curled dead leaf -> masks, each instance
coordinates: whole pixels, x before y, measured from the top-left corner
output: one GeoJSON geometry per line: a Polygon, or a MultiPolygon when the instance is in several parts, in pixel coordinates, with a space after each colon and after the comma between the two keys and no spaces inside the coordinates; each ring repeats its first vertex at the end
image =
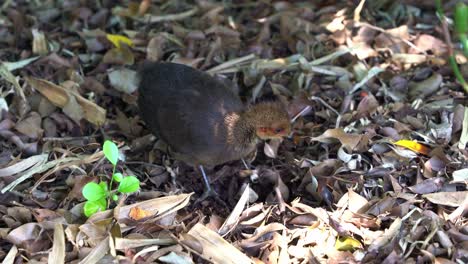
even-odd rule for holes
{"type": "Polygon", "coordinates": [[[357,151],[363,151],[367,150],[367,147],[369,139],[366,135],[362,135],[350,134],[346,133],[342,128],[336,128],[334,129],[329,129],[321,135],[317,137],[312,137],[311,140],[316,141],[324,142],[325,143],[330,142],[330,139],[335,139],[339,140],[342,145],[350,152],[357,151]]]}
{"type": "Polygon", "coordinates": [[[83,112],[83,117],[90,122],[97,126],[103,125],[106,119],[106,110],[97,105],[74,92],[65,90],[64,88],[58,85],[52,83],[43,79],[39,79],[32,77],[25,77],[26,81],[35,89],[38,91],[55,105],[64,109],[70,101],[73,96],[77,103],[74,107],[80,106],[83,112]]]}

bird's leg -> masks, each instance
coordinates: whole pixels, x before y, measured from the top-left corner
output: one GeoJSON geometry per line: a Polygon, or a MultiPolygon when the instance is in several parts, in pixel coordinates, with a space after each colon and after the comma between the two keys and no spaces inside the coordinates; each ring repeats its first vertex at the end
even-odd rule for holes
{"type": "Polygon", "coordinates": [[[195,201],[195,205],[196,204],[205,200],[209,197],[213,197],[216,200],[222,204],[226,207],[227,207],[227,204],[221,199],[220,198],[218,194],[211,186],[208,178],[206,174],[202,165],[198,165],[198,168],[201,173],[202,174],[205,186],[205,190],[201,197],[200,197],[195,201]]]}
{"type": "Polygon", "coordinates": [[[204,197],[203,200],[210,196],[214,195],[218,195],[217,194],[211,187],[211,185],[202,165],[199,165],[198,168],[200,171],[203,177],[204,182],[205,186],[205,190],[203,195],[201,196],[204,197]]]}
{"type": "Polygon", "coordinates": [[[250,170],[250,168],[249,163],[248,165],[244,158],[241,159],[241,160],[243,163],[244,167],[248,170],[250,170]]]}

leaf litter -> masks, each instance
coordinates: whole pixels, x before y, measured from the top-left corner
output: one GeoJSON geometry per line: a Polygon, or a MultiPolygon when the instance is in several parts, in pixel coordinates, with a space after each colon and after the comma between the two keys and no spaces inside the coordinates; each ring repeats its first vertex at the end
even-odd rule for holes
{"type": "MultiPolygon", "coordinates": [[[[0,8],[0,56],[0,139],[0,258],[5,263],[95,263],[116,260],[122,263],[335,263],[351,262],[374,263],[418,262],[463,263],[468,261],[467,217],[468,112],[467,97],[451,73],[446,58],[448,50],[433,6],[411,1],[386,3],[363,1],[357,7],[342,1],[289,2],[285,1],[194,1],[171,1],[163,2],[142,0],[110,2],[72,1],[38,3],[34,1],[5,1],[0,8]],[[195,206],[190,198],[199,196],[204,187],[198,173],[186,165],[171,159],[147,131],[138,116],[136,87],[138,66],[144,59],[183,63],[203,70],[227,82],[249,103],[272,95],[287,103],[294,129],[287,140],[261,143],[254,157],[246,157],[246,163],[237,162],[221,165],[209,171],[213,186],[229,208],[210,200],[195,206]],[[111,176],[113,167],[104,161],[101,143],[110,138],[120,145],[118,169],[126,174],[139,176],[141,191],[122,199],[113,209],[101,212],[87,219],[83,215],[84,198],[80,192],[86,183],[111,176]]],[[[458,58],[463,68],[468,60],[459,53],[458,58]]]]}

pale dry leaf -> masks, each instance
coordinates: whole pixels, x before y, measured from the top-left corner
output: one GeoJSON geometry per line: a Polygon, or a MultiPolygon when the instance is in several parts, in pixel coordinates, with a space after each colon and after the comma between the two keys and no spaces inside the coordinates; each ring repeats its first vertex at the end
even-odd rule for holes
{"type": "Polygon", "coordinates": [[[92,102],[84,98],[78,94],[67,90],[60,86],[52,83],[43,79],[39,79],[31,77],[25,77],[26,81],[35,89],[38,91],[55,105],[59,107],[63,108],[67,105],[70,96],[75,97],[77,103],[83,108],[84,118],[95,125],[99,126],[103,125],[106,119],[106,110],[92,102]]]}
{"type": "Polygon", "coordinates": [[[368,138],[363,135],[349,134],[344,132],[343,128],[336,128],[334,129],[329,129],[321,135],[317,137],[312,137],[311,140],[318,141],[326,143],[330,142],[330,139],[336,139],[340,141],[343,145],[349,152],[366,150],[368,142],[368,138]]]}
{"type": "Polygon", "coordinates": [[[37,57],[33,57],[29,58],[14,62],[2,62],[7,68],[10,71],[14,71],[14,70],[22,68],[28,65],[41,57],[39,56],[35,56],[37,57]]]}
{"type": "Polygon", "coordinates": [[[367,94],[367,95],[363,97],[361,101],[359,103],[357,109],[357,118],[361,118],[366,116],[371,115],[376,111],[379,105],[379,104],[376,98],[370,93],[367,94]]]}
{"type": "Polygon", "coordinates": [[[0,177],[11,176],[24,171],[38,164],[43,164],[47,161],[48,155],[49,154],[39,154],[41,155],[36,155],[20,161],[12,165],[5,168],[0,169],[0,177]]]}
{"type": "Polygon", "coordinates": [[[430,51],[437,56],[445,55],[443,54],[447,53],[447,45],[441,40],[433,36],[426,34],[421,34],[414,40],[414,44],[416,48],[412,47],[410,48],[409,53],[418,53],[421,51],[430,51]]]}
{"type": "Polygon", "coordinates": [[[18,252],[18,249],[14,244],[9,251],[8,253],[3,260],[2,264],[13,264],[15,263],[15,259],[18,252]]]}
{"type": "Polygon", "coordinates": [[[170,245],[175,244],[176,241],[173,238],[169,237],[165,238],[147,239],[132,239],[115,237],[115,249],[120,250],[124,250],[128,248],[135,248],[148,246],[153,245],[170,245]]]}
{"type": "Polygon", "coordinates": [[[218,231],[218,233],[222,236],[224,236],[236,226],[243,211],[249,200],[249,192],[252,190],[248,184],[236,205],[232,211],[218,231]]]}
{"type": "Polygon", "coordinates": [[[464,182],[468,181],[468,168],[464,168],[466,169],[461,169],[453,172],[452,176],[453,178],[453,182],[464,182]]]}
{"type": "Polygon", "coordinates": [[[465,149],[468,143],[468,107],[465,107],[463,122],[462,126],[462,130],[459,143],[458,146],[459,149],[465,149]]]}
{"type": "Polygon", "coordinates": [[[187,256],[187,255],[180,253],[178,254],[174,252],[170,252],[170,253],[159,258],[158,260],[164,263],[173,264],[191,264],[193,263],[192,259],[187,256]]]}
{"type": "Polygon", "coordinates": [[[383,235],[374,240],[369,246],[369,251],[372,252],[376,252],[380,249],[385,246],[392,241],[393,238],[399,234],[401,226],[403,222],[400,218],[396,218],[393,222],[383,235]]]}
{"type": "Polygon", "coordinates": [[[40,116],[37,112],[30,112],[25,118],[21,120],[15,125],[15,129],[25,135],[32,139],[37,139],[41,137],[42,137],[43,132],[43,128],[42,130],[41,125],[42,120],[40,116]]]}
{"type": "Polygon", "coordinates": [[[68,116],[74,121],[78,124],[79,124],[80,120],[84,117],[84,113],[83,109],[80,104],[79,104],[74,96],[69,96],[68,100],[66,104],[62,109],[64,113],[68,116]]]}
{"type": "Polygon", "coordinates": [[[78,263],[80,264],[92,264],[97,263],[108,253],[110,248],[109,243],[109,236],[107,236],[107,237],[101,240],[97,246],[95,246],[87,256],[78,263]]]}
{"type": "Polygon", "coordinates": [[[36,223],[26,223],[10,231],[6,239],[7,240],[13,244],[19,246],[21,246],[24,241],[36,239],[40,237],[40,233],[44,230],[40,224],[36,223]]]}
{"type": "Polygon", "coordinates": [[[108,74],[108,77],[111,84],[116,90],[129,94],[133,93],[138,88],[138,84],[137,75],[135,71],[127,69],[123,68],[125,69],[120,69],[112,71],[108,74]]]}
{"type": "Polygon", "coordinates": [[[427,55],[419,54],[398,53],[397,53],[395,54],[393,54],[392,59],[395,63],[413,64],[419,64],[424,63],[428,61],[428,57],[427,55]]]}
{"type": "Polygon", "coordinates": [[[48,258],[49,256],[48,262],[49,264],[58,263],[65,263],[65,237],[63,227],[61,223],[56,223],[54,229],[54,234],[52,250],[49,254],[48,258]]]}
{"type": "Polygon", "coordinates": [[[126,65],[133,65],[135,60],[134,55],[131,49],[127,45],[123,44],[120,48],[113,48],[107,51],[102,60],[103,63],[111,64],[126,65]]]}
{"type": "Polygon", "coordinates": [[[431,202],[435,204],[443,205],[447,206],[456,207],[460,206],[464,201],[467,196],[468,198],[468,191],[461,191],[457,192],[441,192],[426,194],[425,194],[421,196],[427,199],[431,202]]]}
{"type": "MultiPolygon", "coordinates": [[[[119,221],[130,218],[130,212],[133,207],[138,207],[145,211],[154,216],[153,220],[157,220],[178,210],[186,206],[189,202],[190,198],[193,193],[188,194],[184,194],[168,196],[153,199],[121,207],[118,216],[119,221]]],[[[112,214],[112,210],[107,210],[102,212],[98,212],[88,219],[88,222],[92,223],[109,218],[112,214]]]]}
{"type": "Polygon", "coordinates": [[[230,243],[223,239],[220,235],[201,224],[197,223],[188,233],[190,235],[197,238],[201,245],[203,250],[201,254],[204,259],[208,259],[215,263],[224,263],[229,264],[244,263],[248,264],[253,262],[247,256],[236,248],[230,243]]]}
{"type": "Polygon", "coordinates": [[[379,67],[375,66],[368,70],[366,75],[360,82],[355,84],[352,89],[349,93],[351,94],[355,92],[360,88],[363,86],[370,80],[376,76],[380,73],[384,71],[386,69],[379,67]]]}
{"type": "Polygon", "coordinates": [[[265,155],[271,158],[276,158],[277,156],[277,152],[278,146],[273,145],[273,146],[271,145],[267,142],[265,142],[264,147],[264,151],[265,155]]]}
{"type": "MultiPolygon", "coordinates": [[[[357,193],[352,190],[353,189],[348,189],[348,191],[341,199],[347,198],[347,206],[351,212],[356,213],[358,213],[361,209],[362,208],[368,204],[368,203],[367,199],[366,199],[357,193]]],[[[341,202],[337,203],[340,204],[340,203],[341,202]]]]}
{"type": "Polygon", "coordinates": [[[48,43],[45,37],[45,34],[42,32],[36,29],[32,29],[33,41],[32,46],[32,50],[34,54],[41,55],[46,55],[49,51],[48,47],[48,43]]]}
{"type": "Polygon", "coordinates": [[[4,111],[7,112],[9,111],[8,104],[5,99],[4,97],[0,97],[0,120],[3,120],[2,116],[2,112],[4,111]]]}
{"type": "Polygon", "coordinates": [[[410,82],[409,85],[409,94],[411,98],[411,99],[422,98],[434,94],[439,89],[441,85],[443,80],[442,75],[438,73],[434,73],[432,76],[420,82],[410,82]]]}
{"type": "Polygon", "coordinates": [[[19,106],[19,112],[21,117],[23,116],[29,111],[30,107],[27,100],[23,90],[19,84],[17,79],[15,75],[12,74],[12,73],[4,63],[0,62],[0,76],[5,80],[12,84],[15,90],[17,96],[19,96],[20,105],[19,106]]]}
{"type": "Polygon", "coordinates": [[[147,53],[147,60],[152,61],[159,61],[162,57],[164,54],[163,55],[164,47],[167,43],[167,39],[161,34],[157,34],[157,35],[150,39],[150,41],[149,41],[146,49],[147,53]]]}
{"type": "Polygon", "coordinates": [[[445,179],[440,177],[437,177],[433,178],[427,179],[417,184],[410,187],[409,188],[411,191],[417,194],[425,194],[437,192],[442,189],[445,179]]]}

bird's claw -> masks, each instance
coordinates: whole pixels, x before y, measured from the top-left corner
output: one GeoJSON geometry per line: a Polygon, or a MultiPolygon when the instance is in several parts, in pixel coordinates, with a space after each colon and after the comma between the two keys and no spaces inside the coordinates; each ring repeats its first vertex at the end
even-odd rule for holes
{"type": "Polygon", "coordinates": [[[195,201],[195,205],[198,204],[203,201],[210,197],[214,198],[214,199],[225,207],[227,208],[228,207],[226,203],[222,200],[217,192],[211,188],[209,189],[205,189],[204,193],[195,201]]]}

